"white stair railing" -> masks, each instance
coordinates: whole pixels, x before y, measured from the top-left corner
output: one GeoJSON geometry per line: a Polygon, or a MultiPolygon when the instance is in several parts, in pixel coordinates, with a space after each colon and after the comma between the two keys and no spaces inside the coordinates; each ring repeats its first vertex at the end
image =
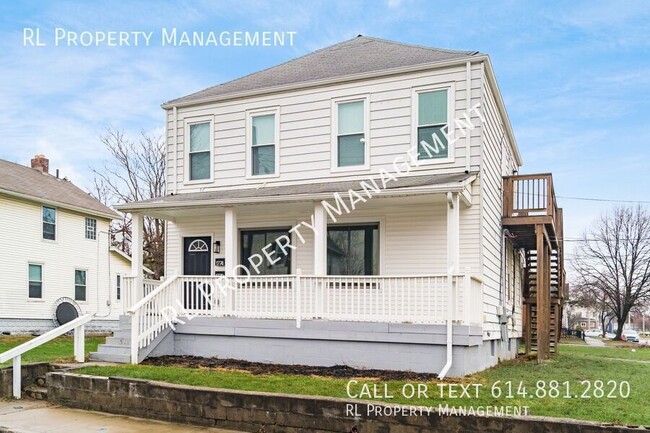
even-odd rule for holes
{"type": "Polygon", "coordinates": [[[13,358],[13,396],[19,400],[21,397],[21,362],[22,354],[70,331],[74,329],[74,353],[75,361],[82,363],[85,359],[85,337],[84,326],[92,319],[91,315],[87,314],[49,331],[39,336],[5,352],[0,355],[0,364],[13,358]]]}
{"type": "Polygon", "coordinates": [[[170,326],[174,320],[178,315],[178,303],[181,298],[178,281],[176,276],[172,276],[162,283],[129,309],[127,313],[131,316],[131,363],[136,365],[139,361],[138,356],[140,349],[145,347],[151,343],[160,333],[170,326]]]}

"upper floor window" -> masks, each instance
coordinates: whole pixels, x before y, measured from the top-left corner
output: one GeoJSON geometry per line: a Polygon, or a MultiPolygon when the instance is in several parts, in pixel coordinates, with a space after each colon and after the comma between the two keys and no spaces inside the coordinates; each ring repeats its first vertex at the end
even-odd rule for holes
{"type": "Polygon", "coordinates": [[[335,168],[347,167],[364,166],[368,164],[367,157],[367,133],[366,98],[361,100],[345,101],[339,101],[335,102],[336,117],[335,124],[335,146],[334,150],[335,160],[335,168]]]}
{"type": "Polygon", "coordinates": [[[42,207],[42,235],[43,239],[52,240],[56,240],[56,209],[48,207],[42,207]]]}
{"type": "Polygon", "coordinates": [[[42,289],[43,285],[42,272],[42,265],[38,264],[28,264],[28,298],[42,298],[42,289]]]}
{"type": "Polygon", "coordinates": [[[86,292],[87,284],[86,286],[87,281],[86,280],[87,274],[86,270],[82,270],[76,269],[75,272],[75,294],[74,299],[78,301],[86,301],[86,292]]]}
{"type": "Polygon", "coordinates": [[[85,238],[88,239],[94,240],[96,239],[97,221],[96,219],[90,218],[85,218],[85,238]]]}
{"type": "Polygon", "coordinates": [[[417,93],[417,129],[418,159],[420,160],[448,158],[450,156],[448,138],[448,89],[431,91],[425,91],[417,93]]]}
{"type": "Polygon", "coordinates": [[[212,169],[211,158],[211,126],[212,122],[202,122],[189,124],[189,159],[188,168],[190,181],[203,180],[207,180],[211,178],[212,169]]]}
{"type": "Polygon", "coordinates": [[[265,114],[263,115],[255,115],[251,116],[251,156],[252,160],[251,169],[252,176],[263,175],[271,175],[276,173],[276,114],[265,114]]]}

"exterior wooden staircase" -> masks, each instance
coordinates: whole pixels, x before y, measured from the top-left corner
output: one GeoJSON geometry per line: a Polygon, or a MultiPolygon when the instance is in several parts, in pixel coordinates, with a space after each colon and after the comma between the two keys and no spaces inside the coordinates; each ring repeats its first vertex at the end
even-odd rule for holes
{"type": "Polygon", "coordinates": [[[565,276],[563,250],[563,210],[557,207],[551,174],[504,176],[503,226],[510,231],[515,247],[524,249],[526,261],[523,294],[523,309],[524,337],[527,355],[535,351],[539,363],[549,357],[551,353],[557,353],[562,319],[562,309],[565,287],[565,276]]]}

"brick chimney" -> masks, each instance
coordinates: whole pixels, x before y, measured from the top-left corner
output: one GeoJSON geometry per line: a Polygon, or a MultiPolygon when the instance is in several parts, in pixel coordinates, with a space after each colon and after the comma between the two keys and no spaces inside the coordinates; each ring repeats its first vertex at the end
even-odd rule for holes
{"type": "Polygon", "coordinates": [[[36,155],[35,155],[33,159],[31,159],[31,168],[42,171],[42,172],[47,174],[49,171],[49,161],[44,155],[40,154],[36,155]]]}

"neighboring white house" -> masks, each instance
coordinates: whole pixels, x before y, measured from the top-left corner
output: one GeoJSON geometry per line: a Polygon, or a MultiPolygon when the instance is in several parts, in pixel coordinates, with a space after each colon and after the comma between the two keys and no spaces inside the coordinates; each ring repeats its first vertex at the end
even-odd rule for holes
{"type": "MultiPolygon", "coordinates": [[[[173,354],[228,357],[275,363],[326,365],[344,364],[365,368],[400,369],[462,375],[494,365],[501,359],[515,357],[522,334],[522,293],[525,267],[531,268],[529,233],[504,230],[503,222],[529,214],[528,225],[562,215],[555,205],[550,175],[519,179],[515,176],[522,162],[488,56],[477,52],[431,49],[360,36],[274,67],[162,104],[166,111],[168,196],[116,207],[133,215],[133,268],[142,264],[142,223],[144,214],[166,220],[166,281],[133,307],[135,333],[120,330],[119,338],[136,338],[130,347],[112,339],[93,356],[97,359],[137,362],[148,355],[173,354]],[[504,199],[504,188],[517,195],[534,182],[528,209],[515,196],[504,199]],[[190,317],[170,328],[168,319],[176,314],[190,317]]],[[[542,236],[547,229],[542,227],[537,238],[549,254],[556,254],[555,234],[542,236]]],[[[127,279],[135,300],[142,298],[142,276],[127,279]]],[[[530,318],[548,316],[547,304],[543,303],[530,318]]],[[[536,344],[537,332],[532,318],[530,341],[536,344]]],[[[541,287],[553,280],[540,271],[541,287]]],[[[545,252],[539,263],[549,263],[545,252]]]]}
{"type": "Polygon", "coordinates": [[[130,258],[115,248],[110,248],[108,229],[111,219],[121,216],[68,181],[49,174],[49,160],[38,154],[31,162],[31,168],[0,159],[0,332],[7,333],[38,332],[55,327],[54,316],[55,308],[63,299],[78,306],[81,312],[93,314],[95,318],[89,325],[90,329],[114,329],[117,325],[117,319],[123,311],[122,278],[131,274],[130,258]]]}

